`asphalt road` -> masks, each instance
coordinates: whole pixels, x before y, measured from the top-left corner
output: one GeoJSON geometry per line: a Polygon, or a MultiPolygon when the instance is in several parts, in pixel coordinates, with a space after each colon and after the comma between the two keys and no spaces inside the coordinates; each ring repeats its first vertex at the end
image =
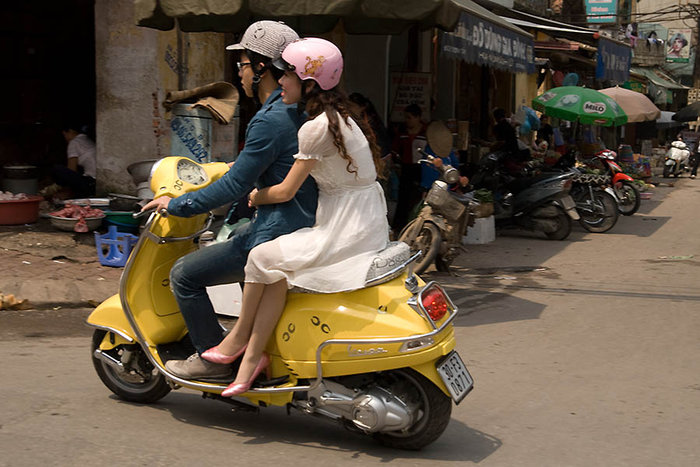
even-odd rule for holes
{"type": "Polygon", "coordinates": [[[389,450],[326,421],[277,408],[264,409],[258,414],[232,412],[225,403],[201,399],[197,393],[183,390],[173,392],[155,405],[143,406],[119,401],[103,386],[92,369],[88,348],[91,330],[82,324],[88,310],[0,312],[0,466],[108,464],[135,465],[341,465],[440,465],[523,466],[700,465],[700,349],[699,230],[700,181],[682,180],[674,188],[660,187],[652,200],[643,202],[641,213],[621,220],[609,234],[588,234],[577,226],[569,240],[555,243],[526,233],[501,234],[493,244],[472,246],[459,260],[453,276],[431,272],[427,277],[442,282],[462,311],[456,322],[458,348],[476,381],[475,389],[453,412],[452,420],[442,437],[419,453],[389,450]]]}

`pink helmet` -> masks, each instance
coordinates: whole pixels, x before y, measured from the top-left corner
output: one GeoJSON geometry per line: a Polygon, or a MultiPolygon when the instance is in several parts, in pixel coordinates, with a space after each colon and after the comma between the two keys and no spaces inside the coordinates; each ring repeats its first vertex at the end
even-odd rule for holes
{"type": "Polygon", "coordinates": [[[289,44],[282,53],[281,60],[276,61],[275,65],[286,71],[294,71],[301,80],[311,79],[317,82],[322,90],[329,90],[338,85],[343,69],[343,58],[341,52],[332,42],[319,38],[303,38],[289,44]]]}

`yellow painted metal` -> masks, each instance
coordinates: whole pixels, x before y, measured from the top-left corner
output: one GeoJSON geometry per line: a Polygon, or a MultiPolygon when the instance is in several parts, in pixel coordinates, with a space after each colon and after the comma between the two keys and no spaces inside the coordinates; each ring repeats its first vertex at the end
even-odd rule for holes
{"type": "MultiPolygon", "coordinates": [[[[351,292],[328,294],[289,293],[285,310],[265,350],[272,356],[271,377],[289,376],[289,382],[282,386],[294,386],[300,380],[313,379],[317,376],[316,353],[319,346],[328,339],[391,339],[431,333],[446,320],[447,316],[435,323],[407,303],[414,295],[405,287],[405,274],[383,284],[351,292]]],[[[192,240],[161,244],[147,237],[141,240],[137,253],[130,259],[129,272],[125,285],[126,299],[150,352],[157,361],[162,364],[156,345],[180,341],[188,331],[170,290],[169,273],[176,259],[197,248],[192,240]]],[[[433,337],[433,344],[408,352],[400,352],[403,343],[385,344],[381,343],[329,345],[321,353],[323,377],[366,373],[412,367],[449,394],[435,368],[435,362],[455,348],[454,327],[448,326],[441,332],[433,337]]],[[[134,333],[123,311],[119,296],[115,295],[99,306],[88,318],[88,323],[104,328],[114,329],[133,337],[134,333]]],[[[183,218],[172,216],[156,216],[149,231],[160,237],[185,237],[203,228],[206,215],[183,218]]],[[[172,181],[179,157],[162,159],[157,170],[159,183],[151,188],[163,195],[176,184],[172,181]]],[[[284,405],[292,400],[292,392],[245,395],[251,402],[272,405],[284,405]]],[[[229,169],[225,163],[203,164],[212,182],[229,169]]],[[[190,388],[220,394],[221,385],[195,381],[190,388]]],[[[203,188],[183,185],[186,190],[203,188]]],[[[418,278],[419,288],[426,284],[418,278]]]]}
{"type": "MultiPolygon", "coordinates": [[[[288,371],[300,378],[312,378],[316,376],[316,349],[327,339],[373,339],[400,338],[432,332],[434,328],[427,318],[407,304],[412,295],[404,286],[405,275],[383,284],[349,293],[327,294],[289,294],[285,311],[268,346],[268,351],[274,356],[279,356],[288,371]]],[[[323,376],[335,376],[418,366],[426,362],[432,362],[451,351],[455,346],[453,328],[449,326],[434,337],[434,345],[411,352],[400,352],[403,343],[381,344],[336,344],[327,346],[322,352],[323,376]]],[[[435,324],[440,325],[447,317],[435,324]]]]}
{"type": "Polygon", "coordinates": [[[102,303],[90,313],[87,319],[87,323],[99,328],[106,328],[114,330],[135,339],[135,334],[124,313],[120,302],[119,295],[113,295],[102,303]]]}
{"type": "Polygon", "coordinates": [[[161,159],[150,181],[150,187],[153,192],[155,198],[163,196],[177,197],[189,192],[198,190],[217,180],[229,170],[227,163],[221,162],[216,162],[204,164],[196,164],[202,167],[210,179],[202,184],[195,185],[179,178],[177,171],[177,165],[181,160],[185,160],[189,162],[195,162],[188,158],[176,156],[161,159]]]}

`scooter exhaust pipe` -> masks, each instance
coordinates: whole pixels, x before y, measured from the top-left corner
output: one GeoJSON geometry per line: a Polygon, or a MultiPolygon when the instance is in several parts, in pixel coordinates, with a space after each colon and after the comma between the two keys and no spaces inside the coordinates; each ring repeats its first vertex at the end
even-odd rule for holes
{"type": "Polygon", "coordinates": [[[100,360],[120,372],[125,372],[122,362],[109,355],[105,353],[99,349],[94,350],[94,357],[100,360]]]}

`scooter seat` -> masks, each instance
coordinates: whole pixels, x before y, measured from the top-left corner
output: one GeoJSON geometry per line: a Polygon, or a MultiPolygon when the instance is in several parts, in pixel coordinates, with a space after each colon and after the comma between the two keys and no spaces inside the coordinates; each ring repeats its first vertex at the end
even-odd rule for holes
{"type": "MultiPolygon", "coordinates": [[[[365,281],[365,287],[377,285],[392,279],[397,275],[408,265],[411,255],[410,248],[405,242],[395,241],[389,243],[387,247],[376,254],[372,260],[365,281]]],[[[292,293],[321,293],[298,287],[294,287],[289,291],[292,293]]]]}

